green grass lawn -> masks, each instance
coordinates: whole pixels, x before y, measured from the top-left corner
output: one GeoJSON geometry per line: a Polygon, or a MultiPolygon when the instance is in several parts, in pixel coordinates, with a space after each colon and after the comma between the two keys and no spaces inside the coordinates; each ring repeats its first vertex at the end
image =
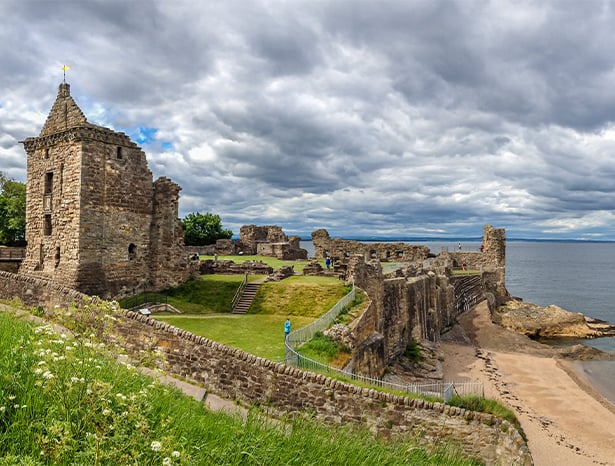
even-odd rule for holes
{"type": "MultiPolygon", "coordinates": [[[[350,291],[350,286],[335,278],[329,277],[293,276],[278,282],[270,282],[262,284],[248,314],[244,315],[231,315],[230,305],[237,289],[245,275],[203,275],[199,279],[191,280],[175,288],[170,289],[156,295],[150,294],[145,299],[165,301],[184,313],[180,315],[169,312],[156,313],[153,317],[196,334],[255,355],[271,359],[281,359],[284,355],[283,323],[289,315],[294,329],[301,328],[325,313],[350,291]]],[[[134,301],[130,298],[119,302],[123,307],[128,308],[134,305],[134,301]]],[[[250,281],[261,279],[262,275],[248,275],[250,281]]]]}
{"type": "MultiPolygon", "coordinates": [[[[156,316],[157,320],[163,321],[192,333],[232,347],[239,348],[246,352],[272,360],[279,360],[283,358],[285,349],[284,342],[284,322],[287,315],[266,315],[254,314],[238,315],[226,314],[197,318],[186,316],[156,316]]],[[[291,316],[291,322],[294,330],[312,322],[314,318],[298,316],[291,316]]]]}
{"type": "Polygon", "coordinates": [[[250,313],[270,314],[311,317],[315,318],[324,314],[351,290],[351,286],[333,277],[305,276],[293,276],[278,282],[270,282],[262,284],[250,308],[250,313]]]}

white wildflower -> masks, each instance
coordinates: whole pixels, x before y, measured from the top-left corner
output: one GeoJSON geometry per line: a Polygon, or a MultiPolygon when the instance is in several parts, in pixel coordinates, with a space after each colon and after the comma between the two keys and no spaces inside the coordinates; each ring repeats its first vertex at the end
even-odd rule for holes
{"type": "Polygon", "coordinates": [[[170,466],[174,463],[172,463],[172,459],[168,457],[164,457],[166,458],[163,458],[162,465],[165,466],[170,466]]]}
{"type": "Polygon", "coordinates": [[[161,442],[159,441],[152,441],[151,444],[151,450],[155,451],[157,452],[161,450],[162,446],[161,442]]]}
{"type": "Polygon", "coordinates": [[[6,411],[6,406],[0,406],[0,413],[2,413],[6,411]]]}
{"type": "Polygon", "coordinates": [[[45,371],[42,376],[43,378],[48,379],[53,379],[55,377],[54,374],[49,371],[45,371]]]}
{"type": "Polygon", "coordinates": [[[176,458],[180,458],[181,455],[179,451],[173,451],[171,454],[172,457],[176,458]]]}

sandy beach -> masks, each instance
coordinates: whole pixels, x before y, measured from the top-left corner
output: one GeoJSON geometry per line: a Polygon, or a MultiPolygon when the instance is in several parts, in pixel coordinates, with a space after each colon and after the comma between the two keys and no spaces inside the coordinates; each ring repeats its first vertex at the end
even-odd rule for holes
{"type": "Polygon", "coordinates": [[[498,400],[514,410],[528,439],[528,444],[536,466],[552,466],[615,465],[615,407],[599,396],[592,388],[572,362],[553,357],[553,349],[492,324],[486,301],[462,316],[459,325],[443,336],[441,348],[445,356],[443,367],[445,380],[457,380],[466,378],[485,381],[485,396],[498,400]]]}

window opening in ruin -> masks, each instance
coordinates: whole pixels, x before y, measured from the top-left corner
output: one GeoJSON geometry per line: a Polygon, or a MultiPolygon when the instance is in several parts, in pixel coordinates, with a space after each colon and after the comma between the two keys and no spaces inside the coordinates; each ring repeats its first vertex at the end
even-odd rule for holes
{"type": "Polygon", "coordinates": [[[377,255],[376,251],[372,250],[370,253],[370,257],[372,258],[376,258],[377,256],[377,255]]]}
{"type": "Polygon", "coordinates": [[[61,196],[63,189],[63,178],[64,168],[64,164],[63,162],[60,166],[60,169],[59,190],[61,196]]]}
{"type": "Polygon", "coordinates": [[[402,258],[404,254],[403,251],[398,251],[397,253],[397,257],[400,258],[402,258]]]}
{"type": "Polygon", "coordinates": [[[46,214],[44,217],[43,233],[46,237],[47,236],[51,235],[52,231],[52,229],[51,214],[46,214]]]}
{"type": "Polygon", "coordinates": [[[122,147],[117,146],[119,147],[117,147],[116,155],[118,160],[122,159],[123,157],[122,151],[122,147]]]}
{"type": "Polygon", "coordinates": [[[49,149],[45,149],[44,156],[45,159],[48,159],[50,154],[50,150],[49,149]]]}
{"type": "Polygon", "coordinates": [[[345,254],[346,257],[350,257],[350,251],[346,251],[345,254]]]}
{"type": "Polygon", "coordinates": [[[325,256],[328,257],[330,256],[330,253],[327,249],[325,252],[325,256]]]}
{"type": "Polygon", "coordinates": [[[128,259],[131,260],[135,259],[136,257],[137,247],[135,244],[131,243],[128,248],[128,259]]]}
{"type": "Polygon", "coordinates": [[[386,251],[386,258],[389,259],[391,254],[390,251],[386,251]]]}
{"type": "Polygon", "coordinates": [[[51,194],[53,190],[53,172],[47,172],[45,176],[44,190],[44,194],[51,194]]]}
{"type": "Polygon", "coordinates": [[[60,247],[56,247],[55,258],[55,267],[57,268],[60,262],[60,247]]]}

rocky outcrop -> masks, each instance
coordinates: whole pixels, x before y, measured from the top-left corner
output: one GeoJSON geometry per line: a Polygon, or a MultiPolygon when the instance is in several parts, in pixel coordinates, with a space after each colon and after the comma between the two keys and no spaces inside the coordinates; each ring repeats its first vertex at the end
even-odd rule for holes
{"type": "Polygon", "coordinates": [[[544,307],[531,303],[513,300],[500,307],[494,315],[494,319],[504,327],[515,332],[534,338],[590,338],[615,335],[615,326],[590,318],[586,318],[583,314],[570,312],[555,305],[551,305],[544,307]]]}

